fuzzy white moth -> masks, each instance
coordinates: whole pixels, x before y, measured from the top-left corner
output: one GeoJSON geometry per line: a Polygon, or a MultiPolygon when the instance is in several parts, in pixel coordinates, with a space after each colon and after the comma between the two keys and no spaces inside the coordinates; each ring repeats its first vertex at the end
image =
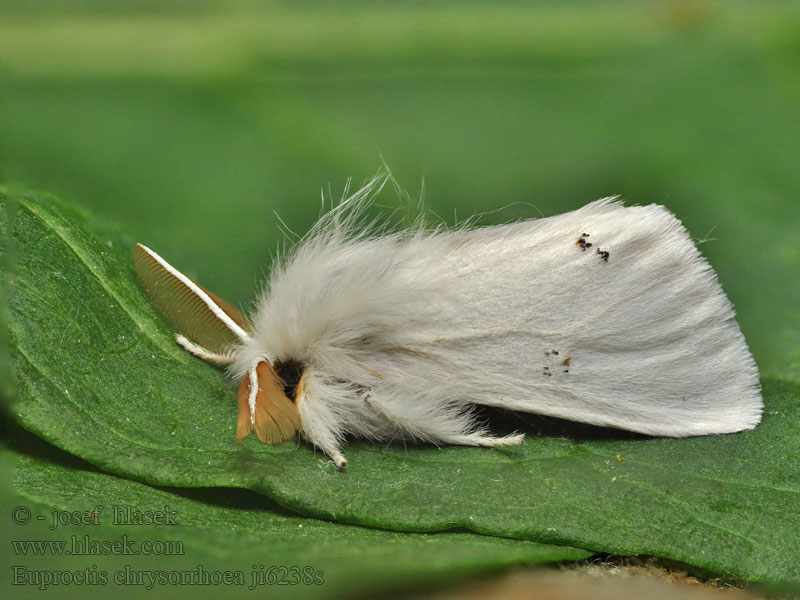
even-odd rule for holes
{"type": "Polygon", "coordinates": [[[495,406],[654,435],[675,437],[736,432],[757,426],[763,409],[757,368],[713,270],[696,249],[680,222],[663,206],[626,206],[608,197],[566,214],[490,227],[428,230],[422,226],[396,233],[359,225],[362,209],[380,181],[373,181],[325,215],[274,269],[250,319],[183,275],[142,244],[134,250],[134,263],[145,290],[184,335],[175,336],[181,346],[198,357],[226,366],[239,384],[237,438],[242,441],[253,429],[264,443],[278,443],[299,432],[341,467],[347,465],[341,449],[347,434],[374,440],[409,438],[439,444],[490,446],[522,443],[523,434],[496,437],[474,420],[474,405],[495,406]]]}

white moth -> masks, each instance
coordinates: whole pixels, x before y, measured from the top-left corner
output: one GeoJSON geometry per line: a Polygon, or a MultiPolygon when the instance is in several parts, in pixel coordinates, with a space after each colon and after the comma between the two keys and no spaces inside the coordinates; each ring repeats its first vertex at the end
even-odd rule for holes
{"type": "Polygon", "coordinates": [[[341,449],[347,434],[374,440],[409,438],[439,444],[494,446],[523,443],[523,434],[497,437],[474,419],[474,405],[495,406],[654,435],[675,437],[736,432],[757,426],[763,409],[757,368],[712,268],[696,249],[679,220],[661,205],[628,206],[607,197],[565,214],[486,228],[428,229],[421,226],[396,233],[360,226],[362,210],[381,181],[373,181],[325,215],[275,268],[250,318],[187,278],[143,244],[134,249],[134,261],[140,280],[155,303],[182,332],[175,340],[193,355],[228,367],[239,384],[237,437],[241,442],[253,429],[263,443],[279,443],[300,433],[342,468],[347,464],[341,449]]]}

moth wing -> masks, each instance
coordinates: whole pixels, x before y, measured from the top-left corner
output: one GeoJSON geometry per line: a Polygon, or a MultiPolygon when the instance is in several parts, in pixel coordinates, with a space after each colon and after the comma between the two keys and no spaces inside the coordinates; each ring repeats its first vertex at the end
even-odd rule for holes
{"type": "MultiPolygon", "coordinates": [[[[372,397],[402,398],[404,410],[430,423],[431,406],[482,404],[657,435],[678,437],[732,432],[756,427],[763,409],[757,368],[734,317],[734,312],[713,271],[675,216],[661,206],[627,207],[606,198],[564,215],[511,224],[408,239],[406,246],[388,242],[383,255],[365,244],[360,254],[347,247],[348,270],[336,273],[348,297],[335,305],[353,316],[330,321],[348,326],[355,341],[334,356],[337,377],[372,390],[372,397]],[[375,325],[358,330],[358,319],[367,314],[375,325]],[[406,268],[383,268],[390,258],[406,268]]],[[[327,299],[310,306],[294,322],[309,325],[334,303],[309,288],[318,280],[308,277],[302,293],[327,299]]],[[[276,318],[268,329],[273,335],[282,325],[276,318]]],[[[284,299],[287,308],[299,303],[284,299]]],[[[321,276],[319,286],[330,283],[321,276]]]]}
{"type": "Polygon", "coordinates": [[[285,382],[280,378],[272,366],[265,361],[260,361],[255,369],[259,388],[256,394],[256,408],[252,421],[248,401],[251,389],[249,375],[243,378],[238,391],[239,418],[237,424],[237,440],[242,441],[254,428],[259,440],[265,443],[276,444],[294,437],[300,427],[301,421],[297,407],[284,393],[285,382]]]}
{"type": "Polygon", "coordinates": [[[626,207],[605,198],[571,213],[497,229],[501,237],[477,233],[475,243],[461,248],[472,253],[459,274],[457,260],[448,265],[462,280],[477,283],[473,288],[460,287],[458,307],[473,318],[466,324],[458,313],[438,321],[450,327],[436,335],[447,340],[428,349],[445,357],[469,363],[480,377],[476,381],[468,370],[462,392],[467,396],[472,388],[476,402],[656,435],[684,436],[734,432],[755,427],[763,410],[757,367],[734,317],[734,311],[711,268],[674,215],[659,205],[626,207]],[[490,394],[480,387],[480,378],[492,382],[490,394]]]}
{"type": "Polygon", "coordinates": [[[210,351],[219,354],[223,354],[236,344],[247,338],[251,326],[247,319],[230,304],[196,284],[165,261],[157,254],[142,244],[137,244],[133,251],[134,266],[141,284],[153,302],[176,327],[188,337],[210,351]]]}

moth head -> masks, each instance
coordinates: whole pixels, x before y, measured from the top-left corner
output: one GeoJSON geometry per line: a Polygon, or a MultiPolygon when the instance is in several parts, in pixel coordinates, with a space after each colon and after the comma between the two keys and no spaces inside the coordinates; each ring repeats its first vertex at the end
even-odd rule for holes
{"type": "Polygon", "coordinates": [[[200,286],[173,267],[152,250],[138,243],[133,252],[134,266],[141,284],[153,302],[181,333],[175,339],[185,350],[205,360],[221,365],[241,364],[242,359],[247,361],[244,369],[238,369],[241,380],[237,394],[239,411],[237,426],[237,439],[241,441],[254,430],[261,442],[275,444],[294,437],[301,425],[298,407],[287,394],[298,388],[299,375],[296,382],[289,378],[291,371],[285,364],[258,353],[252,335],[252,323],[232,305],[200,286]]]}

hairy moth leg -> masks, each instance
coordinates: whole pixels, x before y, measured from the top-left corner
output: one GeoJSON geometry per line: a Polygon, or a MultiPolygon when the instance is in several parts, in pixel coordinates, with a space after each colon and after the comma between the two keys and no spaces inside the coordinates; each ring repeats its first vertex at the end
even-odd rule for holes
{"type": "Polygon", "coordinates": [[[296,389],[295,403],[299,412],[302,425],[301,430],[305,438],[325,453],[335,464],[339,468],[347,467],[347,461],[341,451],[344,434],[344,422],[331,407],[336,404],[329,401],[335,400],[339,394],[333,394],[326,398],[326,391],[334,392],[335,386],[327,385],[323,380],[308,370],[301,376],[296,389]]]}
{"type": "Polygon", "coordinates": [[[500,437],[492,435],[484,428],[476,428],[473,418],[469,411],[457,405],[438,405],[432,400],[416,406],[401,405],[379,395],[371,395],[370,405],[389,423],[409,437],[437,444],[446,444],[491,447],[523,444],[525,434],[512,434],[500,437]]]}
{"type": "Polygon", "coordinates": [[[235,359],[235,355],[232,350],[223,354],[212,352],[192,342],[187,338],[181,334],[175,334],[175,340],[184,350],[193,355],[206,361],[214,363],[223,366],[231,365],[235,359]]]}

